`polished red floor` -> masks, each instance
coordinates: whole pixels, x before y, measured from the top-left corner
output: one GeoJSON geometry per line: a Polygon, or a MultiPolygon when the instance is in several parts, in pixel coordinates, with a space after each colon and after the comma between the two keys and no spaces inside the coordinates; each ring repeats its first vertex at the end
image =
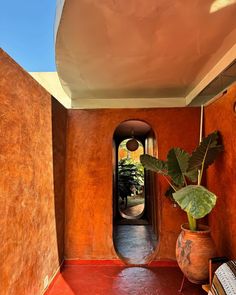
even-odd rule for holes
{"type": "Polygon", "coordinates": [[[177,291],[181,283],[182,275],[178,268],[174,267],[152,267],[148,268],[140,267],[108,266],[102,265],[67,265],[57,279],[52,287],[46,295],[112,295],[110,294],[119,295],[173,295],[177,294],[190,295],[202,295],[206,294],[201,288],[200,286],[186,282],[182,294],[177,291]]]}
{"type": "Polygon", "coordinates": [[[151,225],[118,225],[114,227],[114,244],[119,255],[126,263],[131,264],[144,264],[148,262],[151,254],[155,251],[157,243],[157,239],[153,232],[151,225]]]}

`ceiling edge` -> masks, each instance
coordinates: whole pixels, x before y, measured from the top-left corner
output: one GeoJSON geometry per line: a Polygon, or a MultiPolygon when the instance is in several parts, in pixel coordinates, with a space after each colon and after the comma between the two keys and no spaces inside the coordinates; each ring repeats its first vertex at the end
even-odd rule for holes
{"type": "Polygon", "coordinates": [[[180,97],[178,98],[139,98],[135,99],[131,98],[109,99],[110,98],[104,99],[84,99],[72,100],[72,108],[75,109],[93,109],[116,108],[156,108],[179,107],[184,107],[186,106],[186,102],[184,97],[180,97]]]}
{"type": "Polygon", "coordinates": [[[64,7],[65,3],[65,0],[56,0],[56,12],[54,26],[54,45],[56,41],[56,38],[59,26],[61,20],[64,7]]]}
{"type": "Polygon", "coordinates": [[[69,109],[71,108],[71,98],[67,96],[67,95],[61,85],[57,72],[29,72],[30,75],[44,88],[56,99],[66,108],[69,109]]]}
{"type": "Polygon", "coordinates": [[[236,57],[236,43],[219,61],[207,74],[197,85],[196,87],[192,89],[186,97],[186,105],[189,105],[196,96],[209,84],[227,67],[233,62],[236,57]]]}
{"type": "Polygon", "coordinates": [[[225,88],[216,95],[209,100],[204,104],[204,108],[205,107],[211,104],[220,98],[227,93],[228,89],[235,85],[236,85],[236,82],[234,82],[232,83],[225,88]]]}

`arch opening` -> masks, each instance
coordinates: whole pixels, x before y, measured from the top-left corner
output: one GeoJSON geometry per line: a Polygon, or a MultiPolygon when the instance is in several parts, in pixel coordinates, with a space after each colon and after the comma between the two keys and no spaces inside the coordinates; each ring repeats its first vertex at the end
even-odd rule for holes
{"type": "Polygon", "coordinates": [[[153,154],[156,150],[156,139],[153,131],[150,125],[140,120],[128,120],[119,124],[115,130],[113,138],[113,240],[114,246],[118,255],[125,263],[135,265],[141,265],[149,263],[153,259],[157,247],[159,234],[158,231],[158,204],[155,192],[156,183],[155,182],[155,177],[152,172],[145,171],[139,160],[140,155],[144,153],[153,154]]]}

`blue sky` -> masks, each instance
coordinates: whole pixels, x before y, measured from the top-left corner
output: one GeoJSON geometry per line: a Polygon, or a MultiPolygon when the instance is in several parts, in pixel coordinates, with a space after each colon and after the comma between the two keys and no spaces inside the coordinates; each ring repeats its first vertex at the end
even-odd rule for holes
{"type": "Polygon", "coordinates": [[[0,46],[27,71],[55,71],[54,48],[54,24],[56,4],[56,0],[0,0],[0,46]]]}

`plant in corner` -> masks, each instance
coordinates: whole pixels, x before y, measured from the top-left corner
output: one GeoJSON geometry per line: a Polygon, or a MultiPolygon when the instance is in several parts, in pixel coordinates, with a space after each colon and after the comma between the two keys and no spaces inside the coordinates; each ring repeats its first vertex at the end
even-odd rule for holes
{"type": "MultiPolygon", "coordinates": [[[[215,250],[211,249],[209,253],[204,256],[205,246],[202,245],[203,241],[198,239],[199,245],[194,244],[191,237],[200,235],[205,238],[203,232],[210,236],[210,231],[206,226],[198,225],[197,220],[209,214],[216,204],[216,195],[201,185],[203,175],[203,171],[211,165],[223,149],[223,146],[219,142],[219,133],[216,131],[204,138],[191,155],[180,148],[173,148],[169,150],[166,161],[161,160],[146,154],[140,156],[141,162],[146,169],[156,172],[164,177],[172,188],[174,199],[183,210],[187,213],[188,225],[182,225],[182,231],[177,240],[176,250],[177,260],[181,269],[189,280],[196,283],[202,283],[206,281],[208,274],[208,255],[214,255],[215,250]],[[198,266],[201,274],[196,275],[193,273],[197,270],[193,267],[194,261],[193,252],[197,251],[197,247],[203,251],[196,257],[196,264],[199,264],[199,260],[204,260],[204,265],[198,266]]],[[[211,240],[208,246],[214,247],[211,240]]]]}

